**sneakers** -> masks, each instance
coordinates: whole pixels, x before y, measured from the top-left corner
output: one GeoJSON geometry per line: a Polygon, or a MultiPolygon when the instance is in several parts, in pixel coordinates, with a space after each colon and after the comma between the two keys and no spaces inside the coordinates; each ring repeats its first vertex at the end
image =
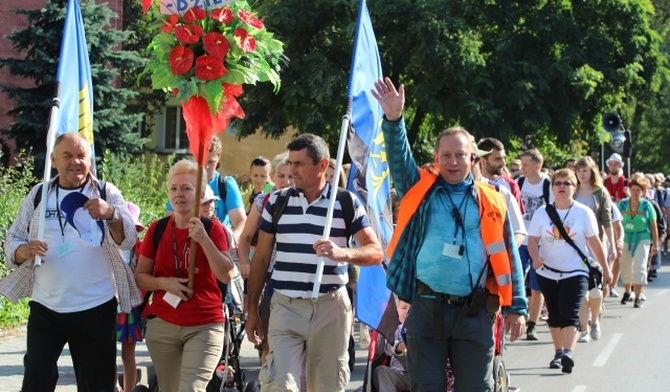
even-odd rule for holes
{"type": "Polygon", "coordinates": [[[533,326],[528,328],[527,333],[526,340],[533,341],[538,341],[539,339],[536,332],[535,326],[533,326]]]}
{"type": "Polygon", "coordinates": [[[642,301],[646,301],[646,295],[645,297],[644,293],[640,293],[639,298],[642,301]]]}
{"type": "Polygon", "coordinates": [[[550,362],[549,367],[551,369],[560,369],[561,367],[561,357],[556,356],[556,357],[552,358],[554,359],[550,362]]]}
{"type": "Polygon", "coordinates": [[[582,331],[580,337],[578,340],[578,342],[583,343],[588,343],[590,340],[590,336],[588,331],[582,331]]]}
{"type": "Polygon", "coordinates": [[[614,287],[610,287],[609,290],[609,296],[615,298],[621,297],[617,291],[614,287]]]}
{"type": "Polygon", "coordinates": [[[547,321],[549,317],[548,314],[548,309],[547,311],[546,305],[544,305],[541,312],[540,320],[545,321],[547,321]]]}
{"type": "Polygon", "coordinates": [[[370,335],[368,326],[361,323],[360,325],[359,338],[359,347],[363,349],[368,348],[370,344],[370,335]]]}
{"type": "Polygon", "coordinates": [[[590,335],[593,340],[597,340],[600,338],[601,334],[600,324],[598,323],[594,323],[596,324],[592,325],[590,335]]]}
{"type": "Polygon", "coordinates": [[[621,304],[624,305],[626,305],[630,299],[631,297],[631,296],[630,292],[624,292],[623,296],[621,300],[621,304]]]}
{"type": "Polygon", "coordinates": [[[640,298],[636,298],[634,302],[634,307],[637,308],[641,308],[643,307],[642,300],[640,298]]]}
{"type": "Polygon", "coordinates": [[[572,373],[572,369],[574,366],[574,361],[572,357],[568,354],[563,354],[561,358],[562,372],[568,374],[572,373]]]}

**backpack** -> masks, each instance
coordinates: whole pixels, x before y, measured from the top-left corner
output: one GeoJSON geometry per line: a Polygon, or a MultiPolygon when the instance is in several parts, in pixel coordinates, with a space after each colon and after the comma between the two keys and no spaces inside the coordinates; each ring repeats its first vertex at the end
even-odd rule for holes
{"type": "Polygon", "coordinates": [[[226,195],[227,197],[227,191],[226,180],[227,176],[220,174],[219,177],[218,184],[217,184],[219,196],[221,200],[224,204],[225,206],[226,195]]]}
{"type": "MultiPolygon", "coordinates": [[[[546,178],[544,178],[543,189],[543,196],[546,205],[550,205],[550,191],[551,181],[546,178]]],[[[525,177],[520,177],[518,181],[519,190],[521,191],[522,188],[525,181],[525,177]]]]}
{"type": "MultiPolygon", "coordinates": [[[[44,183],[40,183],[38,187],[37,193],[35,195],[33,202],[34,209],[37,209],[41,201],[42,197],[42,190],[44,183]]],[[[106,201],[106,185],[105,181],[99,180],[99,188],[100,198],[106,201]]]]}
{"type": "MultiPolygon", "coordinates": [[[[351,230],[351,223],[354,217],[354,201],[349,191],[343,188],[337,187],[336,200],[339,201],[342,208],[345,224],[345,235],[347,239],[348,244],[352,235],[351,230]]],[[[273,229],[275,233],[277,232],[278,222],[287,206],[288,205],[289,193],[293,188],[283,188],[280,192],[273,206],[272,216],[273,218],[273,229]]]]}

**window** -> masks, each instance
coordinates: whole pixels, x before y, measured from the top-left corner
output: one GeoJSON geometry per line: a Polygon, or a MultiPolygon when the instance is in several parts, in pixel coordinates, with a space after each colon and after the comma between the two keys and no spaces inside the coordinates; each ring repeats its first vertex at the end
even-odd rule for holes
{"type": "Polygon", "coordinates": [[[166,106],[157,124],[158,132],[158,148],[159,152],[175,153],[188,153],[188,139],[186,133],[186,126],[182,114],[182,110],[181,106],[166,106]]]}

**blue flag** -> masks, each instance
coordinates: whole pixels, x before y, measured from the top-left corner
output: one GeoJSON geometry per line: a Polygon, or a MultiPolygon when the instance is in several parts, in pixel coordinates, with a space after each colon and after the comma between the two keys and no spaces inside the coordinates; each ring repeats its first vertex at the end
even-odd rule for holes
{"type": "Polygon", "coordinates": [[[93,89],[90,66],[83,21],[79,4],[79,0],[69,0],[66,15],[57,74],[57,96],[60,101],[59,118],[56,136],[68,132],[79,132],[85,136],[91,145],[91,157],[92,161],[91,170],[95,175],[95,158],[93,140],[93,89]]]}
{"type": "MultiPolygon", "coordinates": [[[[389,172],[384,143],[380,125],[383,113],[380,105],[370,92],[376,80],[383,77],[377,43],[368,10],[365,1],[361,0],[354,42],[354,47],[350,78],[347,93],[348,114],[350,114],[352,128],[349,132],[348,147],[352,162],[348,183],[348,188],[355,193],[366,206],[372,226],[384,249],[393,235],[393,225],[389,197],[390,189],[389,172]]],[[[356,313],[359,320],[392,340],[394,332],[398,324],[395,303],[390,291],[386,287],[385,268],[383,264],[377,266],[361,267],[357,288],[356,313]],[[381,327],[382,322],[386,320],[385,312],[391,316],[389,327],[381,327]]]]}

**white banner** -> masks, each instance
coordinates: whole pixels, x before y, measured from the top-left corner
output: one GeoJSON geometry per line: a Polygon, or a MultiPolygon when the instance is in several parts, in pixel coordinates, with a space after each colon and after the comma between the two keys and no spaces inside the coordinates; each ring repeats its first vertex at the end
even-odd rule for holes
{"type": "Polygon", "coordinates": [[[169,15],[174,14],[182,14],[190,8],[204,8],[208,10],[218,9],[237,0],[160,0],[160,10],[161,14],[169,15]]]}

